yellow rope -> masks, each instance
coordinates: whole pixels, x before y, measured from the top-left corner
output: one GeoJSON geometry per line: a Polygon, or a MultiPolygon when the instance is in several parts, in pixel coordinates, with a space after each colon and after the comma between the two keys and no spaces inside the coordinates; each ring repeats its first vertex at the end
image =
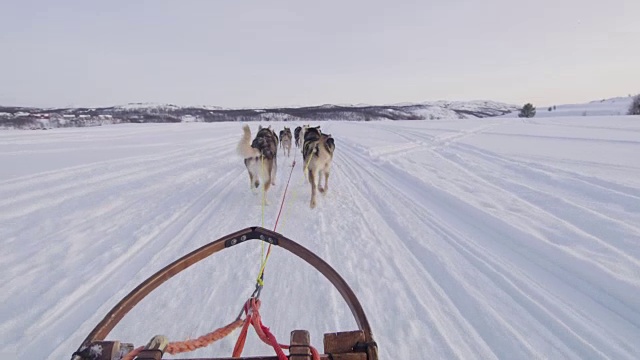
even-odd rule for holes
{"type": "MultiPolygon", "coordinates": [[[[265,242],[261,241],[261,264],[259,272],[256,281],[259,286],[264,286],[263,275],[265,267],[270,255],[270,251],[267,252],[266,257],[264,254],[264,243],[265,242]]],[[[262,227],[264,227],[264,215],[266,199],[266,192],[263,187],[262,215],[262,227]]],[[[305,181],[308,168],[312,157],[311,155],[305,166],[304,175],[305,173],[305,178],[302,179],[303,186],[305,181]]],[[[285,212],[283,213],[282,220],[281,224],[285,224],[284,223],[285,218],[288,213],[288,209],[285,209],[285,212]]],[[[292,192],[292,196],[294,203],[296,198],[297,193],[293,187],[292,192]]],[[[264,159],[265,158],[261,157],[262,161],[262,170],[264,173],[264,159]]],[[[294,163],[295,161],[295,155],[294,157],[294,163]]],[[[271,246],[270,244],[269,250],[271,246]]]]}
{"type": "MultiPolygon", "coordinates": [[[[262,193],[261,214],[261,226],[264,227],[264,219],[265,207],[266,197],[265,184],[263,184],[262,189],[262,193]]],[[[264,156],[261,155],[261,174],[259,175],[264,175],[264,156]]]]}
{"type": "MultiPolygon", "coordinates": [[[[264,285],[262,277],[268,256],[265,258],[264,251],[264,242],[260,240],[261,246],[261,254],[260,259],[261,263],[260,270],[258,275],[257,282],[260,286],[264,285]]],[[[266,198],[265,184],[262,185],[262,191],[261,214],[261,226],[264,227],[264,218],[266,198]]],[[[261,155],[261,174],[259,175],[264,175],[264,157],[265,156],[261,155]]]]}
{"type": "MultiPolygon", "coordinates": [[[[267,252],[266,256],[264,256],[264,242],[261,242],[263,252],[261,257],[262,261],[258,276],[256,280],[259,285],[263,286],[264,284],[263,279],[263,275],[265,267],[270,255],[270,251],[267,252]]],[[[284,222],[287,212],[288,214],[288,209],[285,209],[285,211],[282,216],[282,220],[280,224],[284,224],[284,222]]],[[[295,202],[295,198],[297,193],[295,192],[295,188],[292,188],[292,197],[294,202],[295,202]]],[[[294,164],[295,162],[295,155],[294,157],[294,164]]],[[[271,246],[272,245],[269,245],[269,250],[271,246]]],[[[304,183],[304,178],[303,180],[303,185],[304,183]]]]}
{"type": "Polygon", "coordinates": [[[263,276],[264,270],[266,266],[266,264],[270,254],[270,250],[268,253],[267,251],[267,255],[262,262],[256,281],[260,286],[263,286],[264,285],[263,276]]]}

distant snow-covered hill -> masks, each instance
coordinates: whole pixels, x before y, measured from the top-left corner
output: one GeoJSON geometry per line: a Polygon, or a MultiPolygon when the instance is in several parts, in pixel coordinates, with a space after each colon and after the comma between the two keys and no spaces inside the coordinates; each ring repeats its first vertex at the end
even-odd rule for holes
{"type": "Polygon", "coordinates": [[[136,110],[148,112],[173,111],[177,111],[183,108],[196,108],[206,110],[223,110],[223,108],[218,106],[203,105],[191,106],[180,106],[172,104],[168,104],[150,103],[147,102],[143,103],[129,103],[125,105],[121,105],[115,106],[111,108],[115,111],[129,111],[136,110]]]}
{"type": "Polygon", "coordinates": [[[335,105],[329,104],[307,107],[286,107],[243,109],[227,109],[215,106],[181,106],[170,104],[134,103],[118,106],[99,108],[67,108],[51,109],[12,107],[0,107],[0,128],[45,129],[49,128],[94,126],[117,123],[178,122],[260,121],[298,121],[302,122],[332,120],[363,121],[392,120],[424,120],[478,118],[498,116],[518,110],[517,106],[491,101],[436,101],[438,102],[412,103],[389,105],[335,105]]]}
{"type": "MultiPolygon", "coordinates": [[[[545,117],[576,116],[607,116],[626,115],[633,99],[633,97],[628,96],[626,97],[618,97],[593,101],[587,103],[558,105],[554,106],[540,106],[536,108],[536,118],[545,117]]],[[[518,112],[513,112],[515,113],[503,115],[503,117],[516,117],[518,112]]]]}

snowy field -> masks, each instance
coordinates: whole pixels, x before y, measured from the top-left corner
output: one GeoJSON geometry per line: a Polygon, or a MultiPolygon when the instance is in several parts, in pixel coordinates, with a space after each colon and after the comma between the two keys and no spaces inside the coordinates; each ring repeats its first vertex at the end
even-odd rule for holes
{"type": "MultiPolygon", "coordinates": [[[[317,209],[309,209],[310,188],[304,181],[299,154],[278,231],[320,255],[344,277],[364,305],[383,359],[640,359],[640,117],[616,116],[533,119],[488,119],[398,122],[327,122],[320,125],[336,139],[336,150],[328,195],[319,197],[317,209]]],[[[242,132],[240,123],[133,124],[40,131],[1,131],[0,138],[0,353],[3,359],[68,359],[88,333],[116,303],[144,279],[182,255],[235,230],[261,224],[260,196],[250,192],[246,170],[234,150],[242,132]]],[[[172,340],[195,338],[233,320],[254,286],[260,259],[260,245],[255,240],[218,253],[165,283],[130,312],[108,337],[143,345],[154,334],[165,334],[172,340]]],[[[314,346],[322,348],[322,333],[356,329],[355,322],[342,298],[320,274],[277,246],[267,264],[262,308],[263,322],[286,344],[292,329],[309,329],[314,346]]],[[[294,155],[289,159],[280,155],[277,185],[269,192],[264,225],[272,229],[294,155]]],[[[230,356],[236,337],[231,337],[187,357],[230,356]]],[[[250,333],[244,355],[273,354],[250,333]]]]}

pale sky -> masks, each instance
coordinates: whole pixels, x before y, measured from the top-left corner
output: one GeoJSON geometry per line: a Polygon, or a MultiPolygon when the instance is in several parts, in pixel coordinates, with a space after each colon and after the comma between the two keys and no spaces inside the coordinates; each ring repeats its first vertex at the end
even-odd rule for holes
{"type": "Polygon", "coordinates": [[[352,103],[382,104],[439,100],[492,100],[518,104],[529,102],[539,105],[572,103],[640,93],[640,0],[504,0],[338,1],[270,0],[146,1],[124,0],[94,1],[38,0],[0,0],[0,104],[26,106],[107,106],[132,102],[154,102],[184,105],[217,105],[227,107],[255,107],[352,103]]]}

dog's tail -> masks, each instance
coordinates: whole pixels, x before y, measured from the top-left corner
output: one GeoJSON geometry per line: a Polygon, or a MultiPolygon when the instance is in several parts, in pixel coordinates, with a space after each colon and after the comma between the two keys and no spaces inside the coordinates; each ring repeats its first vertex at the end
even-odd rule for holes
{"type": "Polygon", "coordinates": [[[260,156],[260,152],[258,149],[251,147],[251,131],[249,125],[243,125],[243,135],[240,141],[237,146],[237,150],[238,154],[244,158],[256,157],[260,156]]]}
{"type": "Polygon", "coordinates": [[[320,143],[323,143],[326,150],[331,154],[334,152],[335,148],[335,142],[333,138],[332,138],[330,134],[322,134],[320,139],[320,143]]]}

